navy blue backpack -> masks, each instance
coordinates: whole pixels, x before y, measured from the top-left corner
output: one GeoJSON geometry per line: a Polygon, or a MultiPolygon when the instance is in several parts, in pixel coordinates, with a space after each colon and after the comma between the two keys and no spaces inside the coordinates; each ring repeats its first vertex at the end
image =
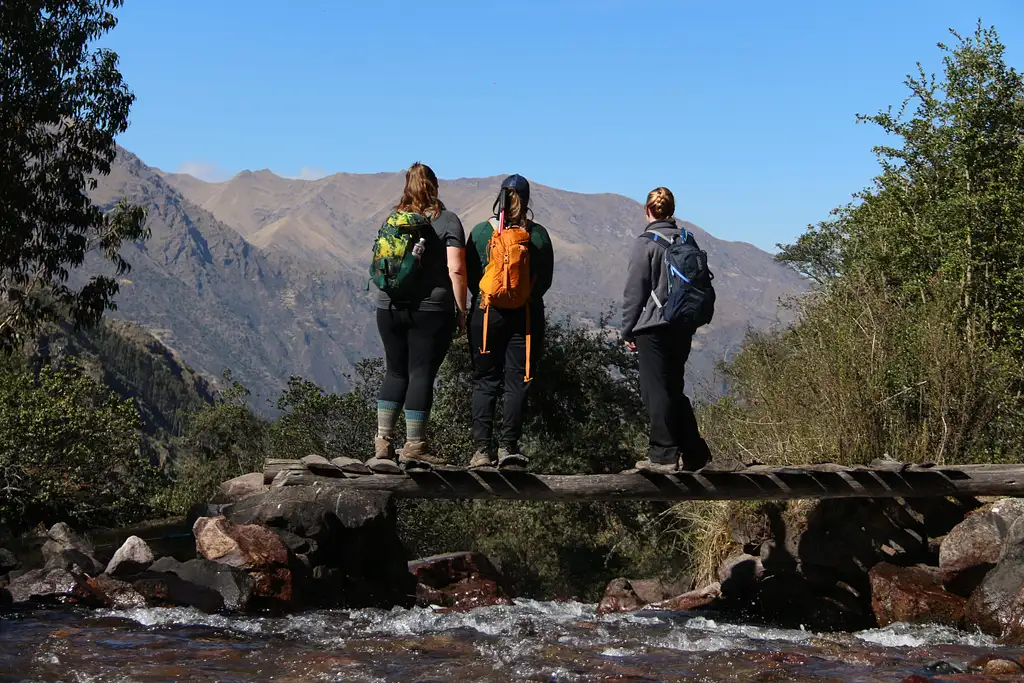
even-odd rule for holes
{"type": "Polygon", "coordinates": [[[693,331],[712,321],[716,296],[712,283],[714,276],[708,267],[707,253],[699,248],[691,232],[683,229],[680,238],[669,236],[656,230],[650,230],[644,233],[665,250],[664,261],[669,278],[669,299],[661,304],[664,318],[670,325],[679,326],[693,331]]]}

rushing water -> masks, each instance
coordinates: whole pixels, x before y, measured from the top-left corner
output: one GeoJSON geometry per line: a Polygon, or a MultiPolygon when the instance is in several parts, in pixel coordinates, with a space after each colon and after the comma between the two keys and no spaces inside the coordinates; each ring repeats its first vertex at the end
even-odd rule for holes
{"type": "Polygon", "coordinates": [[[682,613],[642,613],[598,617],[593,605],[520,601],[515,606],[484,608],[467,613],[437,613],[427,609],[395,610],[322,611],[277,618],[229,617],[203,614],[191,609],[148,608],[123,611],[64,609],[11,612],[0,617],[0,681],[314,681],[803,681],[900,681],[913,673],[927,677],[948,673],[988,654],[1017,659],[1024,654],[1024,648],[1001,648],[984,636],[935,627],[895,626],[853,634],[819,634],[728,623],[682,613]]]}

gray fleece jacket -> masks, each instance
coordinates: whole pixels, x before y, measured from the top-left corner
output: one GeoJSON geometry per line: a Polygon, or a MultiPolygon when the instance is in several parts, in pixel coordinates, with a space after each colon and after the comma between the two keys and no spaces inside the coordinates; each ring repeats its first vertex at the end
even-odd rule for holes
{"type": "MultiPolygon", "coordinates": [[[[630,257],[623,298],[623,315],[620,335],[623,340],[633,342],[637,333],[668,326],[661,309],[668,299],[668,276],[665,265],[665,249],[648,236],[642,234],[636,238],[630,257]]],[[[679,239],[682,233],[673,221],[664,220],[652,222],[645,228],[645,232],[656,231],[671,239],[679,239]]]]}

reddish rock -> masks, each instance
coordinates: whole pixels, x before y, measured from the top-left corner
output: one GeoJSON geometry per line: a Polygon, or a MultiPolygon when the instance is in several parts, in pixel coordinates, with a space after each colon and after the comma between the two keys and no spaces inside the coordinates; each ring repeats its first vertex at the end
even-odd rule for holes
{"type": "Polygon", "coordinates": [[[513,604],[503,585],[503,577],[484,554],[471,552],[445,554],[412,561],[408,565],[409,572],[417,579],[416,595],[418,605],[436,605],[456,610],[466,610],[484,606],[513,604]]]}
{"type": "MultiPolygon", "coordinates": [[[[598,614],[633,611],[654,603],[662,603],[667,600],[678,597],[692,586],[692,579],[687,578],[681,581],[672,583],[654,579],[632,579],[618,578],[611,581],[607,586],[598,607],[598,614]]],[[[690,609],[665,606],[660,609],[690,609]]]]}
{"type": "Polygon", "coordinates": [[[221,612],[225,606],[223,598],[216,590],[184,580],[172,573],[160,572],[145,572],[132,580],[132,586],[145,600],[150,606],[191,606],[208,613],[221,612]]]}
{"type": "Polygon", "coordinates": [[[939,570],[924,566],[900,567],[882,562],[870,570],[869,575],[871,585],[872,607],[879,626],[884,626],[896,622],[923,624],[936,623],[962,628],[965,624],[966,599],[948,592],[942,586],[939,570]]]}
{"type": "Polygon", "coordinates": [[[286,609],[292,606],[294,598],[293,576],[291,570],[285,567],[281,567],[276,569],[260,571],[254,571],[249,574],[252,588],[253,605],[261,608],[286,609]]]}
{"type": "Polygon", "coordinates": [[[193,533],[196,539],[197,552],[207,559],[237,568],[254,569],[273,568],[288,565],[288,552],[278,535],[271,530],[255,524],[237,525],[222,517],[204,517],[198,519],[193,526],[193,533]]]}
{"type": "Polygon", "coordinates": [[[966,597],[972,593],[998,561],[1010,528],[1024,513],[1024,499],[1004,499],[975,510],[943,538],[939,553],[939,565],[945,574],[944,583],[948,589],[966,597]]]}
{"type": "Polygon", "coordinates": [[[901,683],[932,683],[931,679],[925,678],[921,676],[917,675],[912,675],[903,679],[902,679],[901,683]]]}
{"type": "Polygon", "coordinates": [[[108,606],[118,609],[126,609],[146,606],[146,600],[132,585],[104,574],[97,577],[88,579],[88,584],[98,599],[108,606]]]}
{"type": "Polygon", "coordinates": [[[1016,662],[1005,659],[992,659],[984,665],[984,673],[987,675],[1011,675],[1024,673],[1024,668],[1016,662]]]}
{"type": "Polygon", "coordinates": [[[618,578],[611,581],[607,586],[598,606],[597,613],[604,614],[618,612],[631,612],[643,607],[645,603],[633,592],[630,582],[624,578],[618,578]]]}
{"type": "Polygon", "coordinates": [[[233,503],[249,496],[269,491],[270,487],[264,484],[264,476],[262,472],[254,472],[230,479],[220,484],[218,500],[227,503],[233,503]]]}
{"type": "Polygon", "coordinates": [[[1024,609],[1024,517],[1020,517],[1013,525],[1007,535],[996,567],[991,570],[971,596],[967,606],[967,617],[969,622],[988,634],[1005,638],[1020,637],[1019,623],[1024,609]]]}
{"type": "Polygon", "coordinates": [[[654,609],[670,611],[688,611],[704,607],[721,597],[721,586],[718,582],[701,589],[685,593],[672,598],[647,605],[647,609],[654,609]]]}

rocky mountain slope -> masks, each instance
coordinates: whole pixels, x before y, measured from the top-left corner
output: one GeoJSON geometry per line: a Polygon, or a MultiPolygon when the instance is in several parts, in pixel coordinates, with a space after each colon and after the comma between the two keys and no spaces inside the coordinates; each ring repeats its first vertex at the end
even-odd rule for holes
{"type": "MultiPolygon", "coordinates": [[[[403,174],[335,175],[316,181],[289,180],[266,171],[244,172],[224,183],[207,183],[186,175],[162,173],[123,149],[109,177],[102,178],[92,197],[100,206],[110,206],[122,196],[148,207],[152,236],[144,245],[129,247],[126,256],[134,268],[123,281],[116,317],[139,323],[196,369],[215,379],[226,369],[259,396],[253,404],[266,408],[291,375],[303,376],[330,390],[344,389],[354,361],[381,352],[372,317],[374,292],[366,292],[366,264],[373,233],[401,191],[403,174]]],[[[556,252],[556,276],[548,301],[551,314],[590,324],[618,304],[631,240],[643,227],[642,207],[630,199],[612,194],[586,195],[535,185],[533,191],[534,218],[550,228],[556,252]]],[[[761,328],[776,321],[778,298],[803,290],[804,282],[752,245],[720,240],[687,223],[711,257],[720,301],[715,321],[702,332],[694,354],[691,381],[711,379],[713,364],[739,345],[747,327],[761,328]]],[[[488,215],[500,177],[443,181],[442,197],[468,228],[488,215]]]]}

